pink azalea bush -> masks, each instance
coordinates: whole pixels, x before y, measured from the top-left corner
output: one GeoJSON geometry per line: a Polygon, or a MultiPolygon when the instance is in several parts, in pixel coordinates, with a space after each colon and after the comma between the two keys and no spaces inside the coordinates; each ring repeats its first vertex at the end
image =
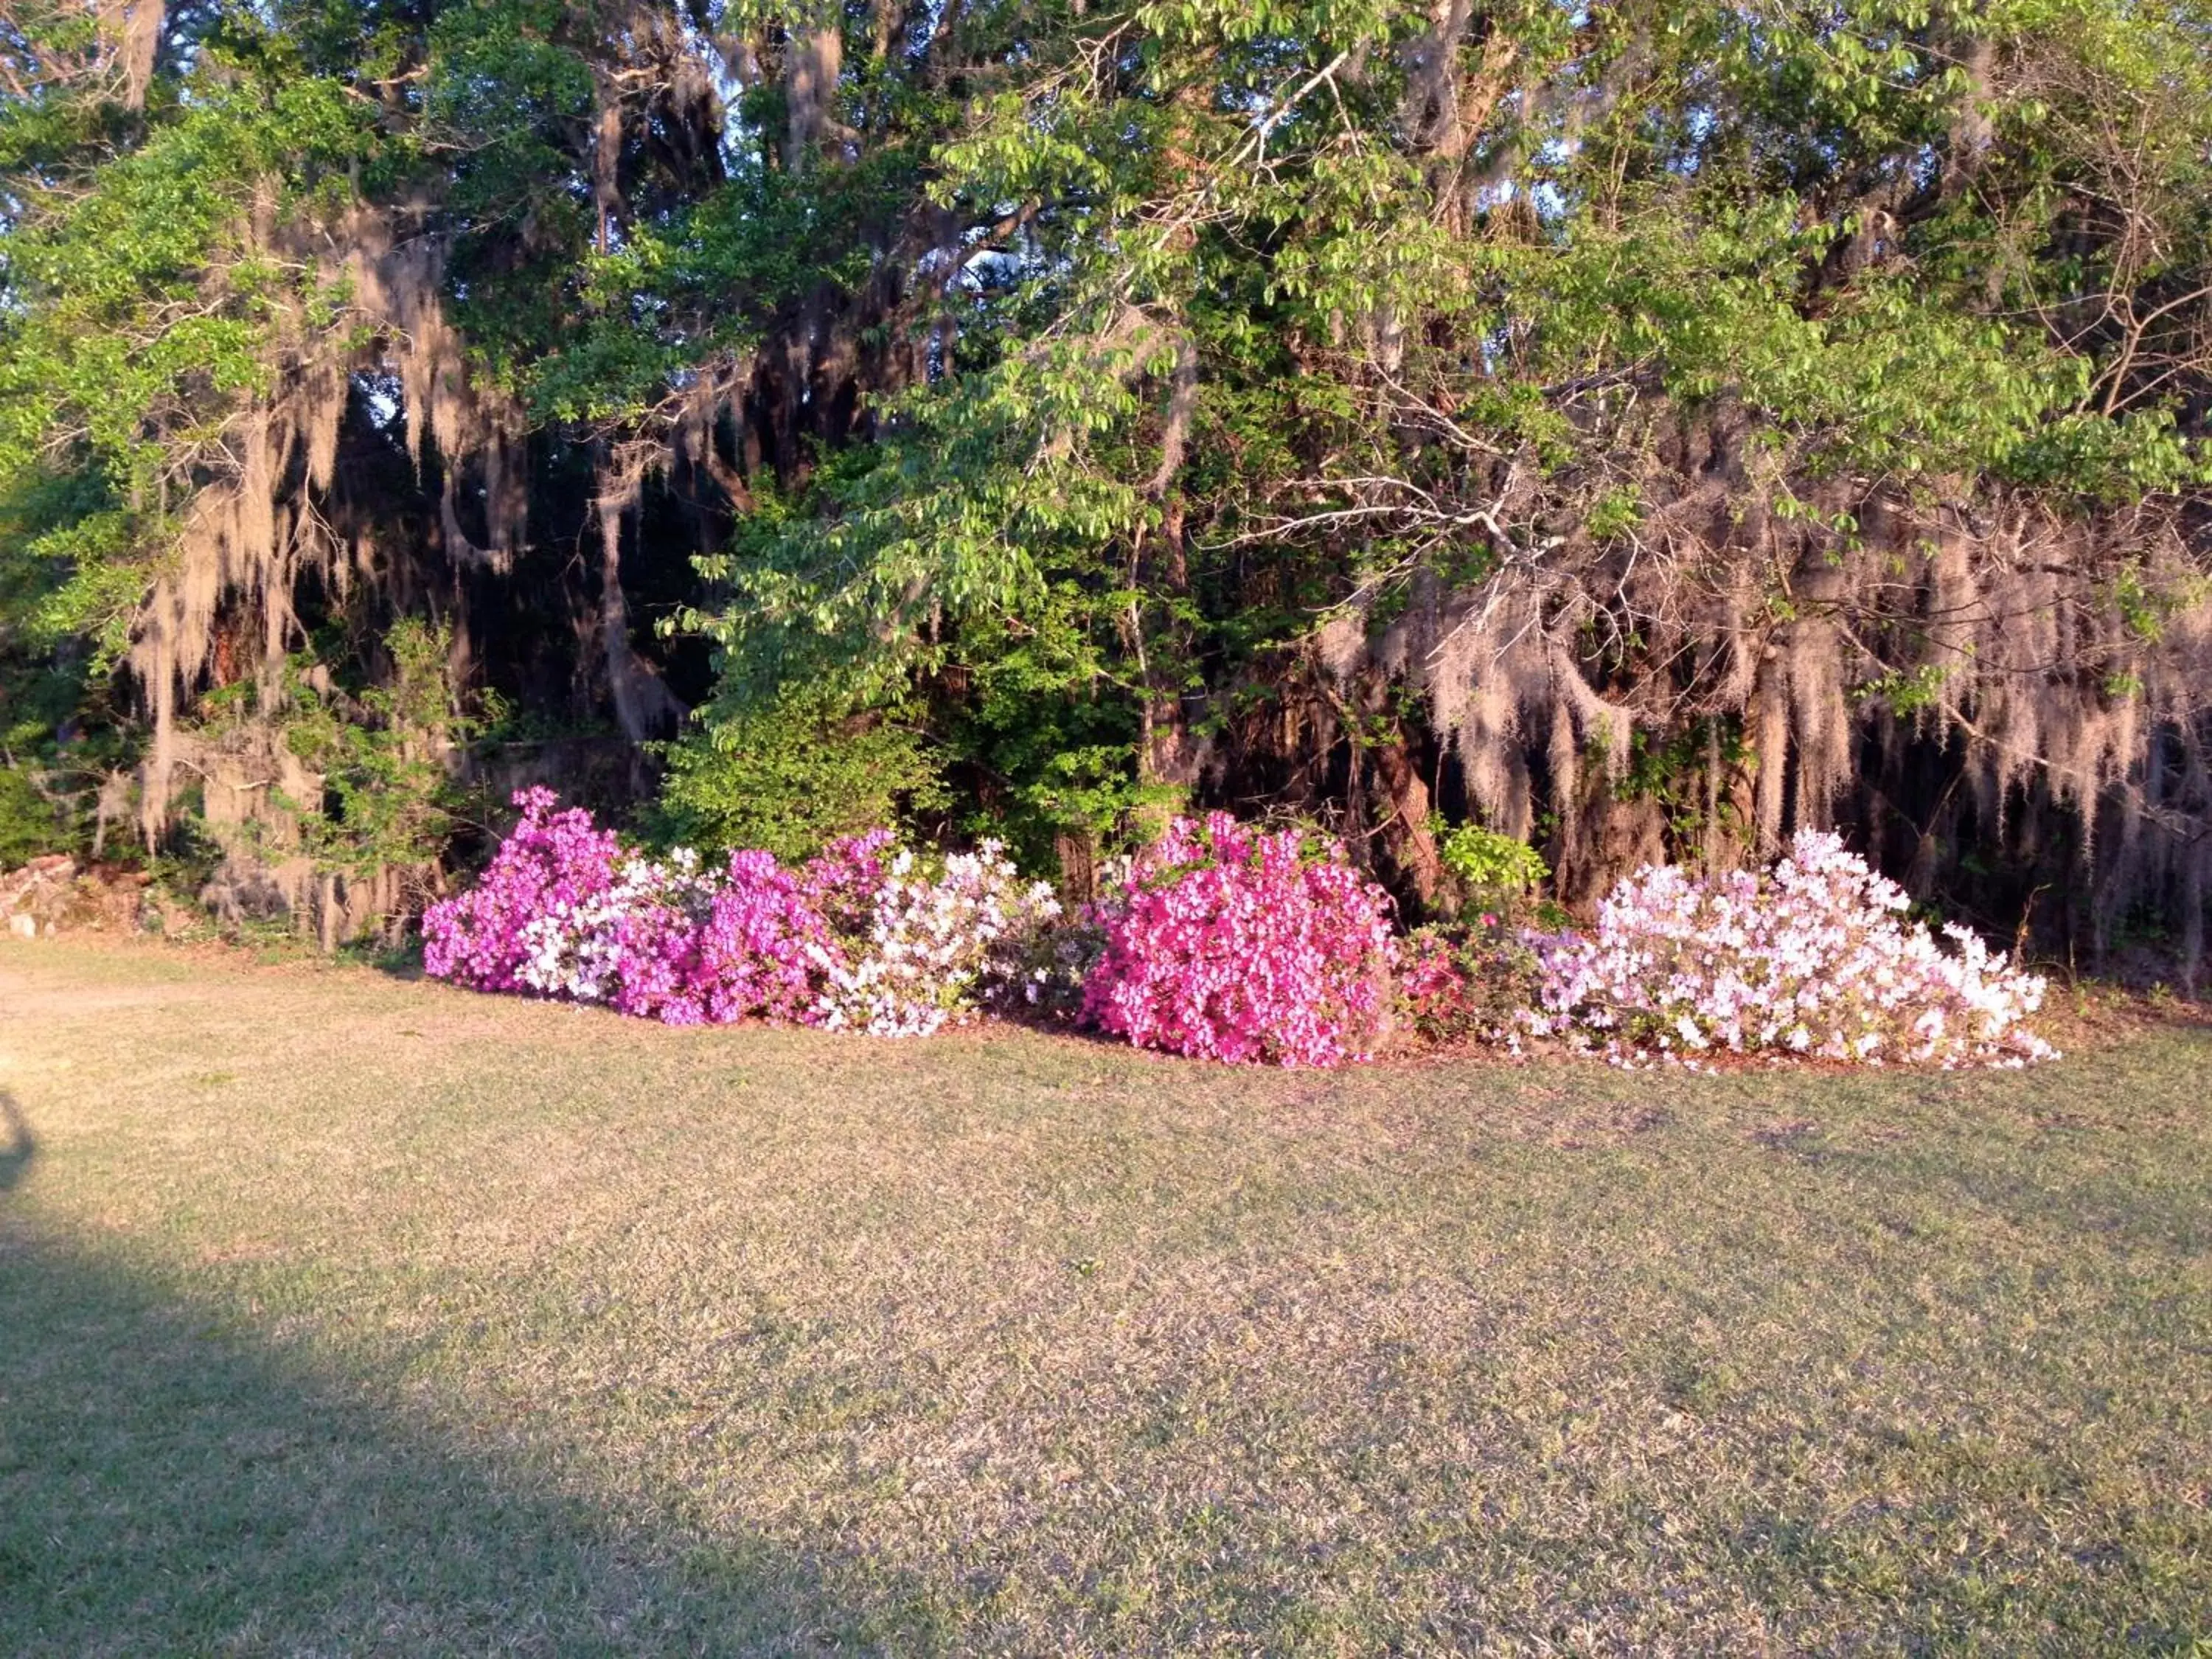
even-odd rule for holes
{"type": "Polygon", "coordinates": [[[1142,1047],[1220,1060],[1325,1066],[1365,1057],[1382,1025],[1394,952],[1389,898],[1352,868],[1340,845],[1312,849],[1296,831],[1264,833],[1215,812],[1199,823],[1180,818],[1135,860],[1105,921],[1105,947],[1085,988],[1084,1012],[1090,1021],[1142,1047]]]}
{"type": "Polygon", "coordinates": [[[1649,866],[1621,882],[1602,904],[1594,933],[1533,938],[1541,965],[1540,1008],[1528,1018],[1529,1027],[1603,1045],[1615,1058],[1642,1054],[1681,1058],[1716,1052],[1808,1056],[1840,1062],[2015,1066],[2055,1054],[2025,1023],[2041,1004],[2045,984],[1959,927],[1942,930],[1955,949],[1947,951],[1926,927],[1905,921],[1906,895],[1856,856],[1832,834],[1804,831],[1769,873],[1742,872],[1703,879],[1674,866],[1649,866]]]}
{"type": "Polygon", "coordinates": [[[619,860],[614,882],[584,905],[550,911],[536,919],[525,929],[532,953],[519,977],[522,988],[546,995],[609,1001],[621,1012],[681,1024],[700,1024],[696,997],[690,993],[691,937],[712,899],[714,882],[699,872],[696,855],[680,852],[665,863],[626,855],[619,860]]]}
{"type": "Polygon", "coordinates": [[[873,925],[878,894],[889,877],[889,865],[897,854],[896,835],[886,828],[835,840],[799,872],[799,891],[804,899],[836,935],[848,937],[866,934],[873,925]]]}

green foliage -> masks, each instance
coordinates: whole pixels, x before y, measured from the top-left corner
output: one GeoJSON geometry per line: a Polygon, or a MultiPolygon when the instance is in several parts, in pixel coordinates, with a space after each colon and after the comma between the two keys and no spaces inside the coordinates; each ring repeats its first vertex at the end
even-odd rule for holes
{"type": "Polygon", "coordinates": [[[2111,599],[2128,629],[2137,640],[2154,645],[2162,640],[2172,620],[2202,606],[2212,594],[2212,575],[2192,572],[2156,579],[2136,561],[2123,563],[2112,580],[2111,599]]]}
{"type": "MultiPolygon", "coordinates": [[[[1613,787],[1620,799],[1656,801],[1666,812],[1668,829],[1680,846],[1695,846],[1706,830],[1708,787],[1717,787],[1720,827],[1740,836],[1743,832],[1726,781],[1753,760],[1741,720],[1710,715],[1690,722],[1674,732],[1655,734],[1640,728],[1632,737],[1628,767],[1613,787]]],[[[1917,677],[1895,687],[1896,695],[1910,699],[1922,681],[1917,677]]],[[[1941,675],[1929,684],[1929,696],[1941,682],[1941,675]]]]}
{"type": "Polygon", "coordinates": [[[270,386],[275,339],[298,307],[328,301],[311,266],[276,254],[264,234],[331,207],[370,149],[365,112],[334,82],[299,75],[289,48],[244,12],[227,13],[197,52],[190,80],[133,147],[10,175],[12,209],[0,253],[0,588],[36,594],[17,615],[33,641],[89,641],[96,672],[118,657],[144,588],[170,546],[198,484],[225,459],[231,421],[270,386]]]}
{"type": "MultiPolygon", "coordinates": [[[[2088,112],[2114,95],[2167,106],[2198,137],[2212,136],[2201,73],[2167,80],[2101,5],[1927,6],[1871,0],[1764,10],[1674,0],[1570,15],[1545,4],[1486,9],[1481,53],[1547,93],[1498,104],[1486,152],[1530,204],[1527,220],[1470,223],[1403,140],[1407,62],[1429,14],[1401,6],[1142,6],[1129,18],[1132,73],[1101,74],[1085,28],[1040,29],[1013,86],[981,100],[937,155],[931,199],[950,209],[1021,204],[1025,240],[973,289],[958,370],[887,401],[872,452],[826,469],[804,507],[702,567],[733,599],[693,618],[766,687],[829,671],[880,696],[997,653],[1019,653],[1039,732],[1091,765],[1095,746],[1055,729],[1076,684],[1114,685],[1137,708],[1272,659],[1316,604],[1426,569],[1462,582],[1495,568],[1493,536],[1403,534],[1390,509],[1360,505],[1383,472],[1406,498],[1481,511],[1477,479],[1398,441],[1407,409],[1449,410],[1453,442],[1557,478],[1597,541],[1630,538],[1650,510],[1635,483],[1634,397],[1748,421],[1759,488],[1784,511],[1796,498],[1783,478],[1966,477],[2101,502],[2202,485],[2209,461],[2164,401],[2112,395],[2125,368],[2094,332],[2048,326],[2057,295],[2144,274],[2069,265],[2053,253],[2070,191],[2101,164],[2088,112]],[[2044,100],[1999,96],[1978,192],[1940,179],[1876,191],[1953,152],[1972,100],[1992,99],[1959,65],[1981,32],[2051,70],[2044,100]],[[1032,641],[1080,611],[1089,649],[1059,688],[1037,685],[1032,641]],[[1382,318],[1402,324],[1393,401],[1350,340],[1382,318]],[[1177,434],[1182,465],[1162,475],[1175,374],[1188,353],[1200,392],[1177,434]],[[1188,546],[1176,562],[1151,553],[1172,506],[1188,546]]],[[[2180,239],[2160,259],[2203,270],[2208,226],[2185,201],[2203,156],[2160,133],[2154,194],[2180,239]]],[[[2206,20],[2187,7],[2129,17],[2195,40],[2206,20]]]]}
{"type": "Polygon", "coordinates": [[[1610,540],[1632,531],[1642,520],[1641,505],[1635,491],[1623,488],[1607,491],[1592,507],[1587,523],[1589,534],[1599,541],[1610,540]]]}
{"type": "Polygon", "coordinates": [[[313,856],[326,868],[351,872],[434,864],[451,840],[465,798],[455,781],[456,750],[479,730],[450,677],[451,629],[404,617],[382,637],[389,672],[354,696],[316,693],[301,684],[300,700],[285,716],[285,738],[294,753],[322,774],[326,802],[295,802],[313,856]]]}
{"type": "Polygon", "coordinates": [[[940,696],[937,713],[948,756],[984,779],[969,830],[1006,840],[1032,869],[1051,869],[1062,836],[1103,847],[1124,841],[1138,821],[1178,803],[1177,791],[1143,779],[1135,758],[1141,723],[1139,700],[1119,676],[1113,625],[1117,592],[1101,603],[1097,590],[1065,575],[1018,620],[979,619],[962,631],[956,656],[933,684],[959,696],[940,696]]]}
{"type": "Polygon", "coordinates": [[[744,709],[684,737],[663,750],[667,769],[647,828],[658,842],[708,849],[764,848],[787,863],[804,860],[835,838],[896,823],[904,815],[939,811],[948,803],[937,757],[914,728],[884,714],[851,715],[828,700],[793,691],[765,708],[744,709]]]}
{"type": "Polygon", "coordinates": [[[1048,867],[1062,833],[1108,841],[1132,811],[1166,794],[1138,776],[1139,693],[1124,653],[1131,613],[1158,601],[1131,586],[1113,538],[1144,514],[1134,490],[1091,479],[1081,432],[1103,424],[1126,394],[1104,374],[1059,380],[1018,362],[903,406],[905,427],[872,448],[823,470],[812,491],[834,514],[770,508],[750,525],[732,554],[699,561],[702,573],[746,596],[742,605],[685,617],[728,650],[729,665],[715,744],[748,744],[749,720],[775,720],[787,687],[810,686],[858,708],[896,701],[927,726],[944,761],[978,779],[975,829],[1005,838],[1035,867],[1048,867]],[[1068,434],[1068,455],[1030,470],[1005,465],[1042,422],[1068,434]]]}
{"type": "Polygon", "coordinates": [[[1549,877],[1549,868],[1536,850],[1521,841],[1471,823],[1446,829],[1438,839],[1438,853],[1444,868],[1474,896],[1500,895],[1516,898],[1525,896],[1549,877]]]}
{"type": "Polygon", "coordinates": [[[944,629],[971,623],[1020,634],[1079,592],[1094,611],[1109,612],[1125,596],[1115,591],[1111,545],[1143,518],[1143,503],[1132,486],[1104,476],[1091,462],[1089,437],[1110,432],[1133,400],[1107,368],[1093,364],[1015,360],[899,405],[900,428],[874,450],[823,479],[817,492],[832,513],[790,516],[753,559],[702,559],[702,574],[733,586],[742,601],[724,611],[687,617],[728,649],[778,659],[805,652],[853,677],[859,690],[878,695],[915,669],[944,660],[944,629]]]}
{"type": "Polygon", "coordinates": [[[1449,827],[1434,816],[1430,822],[1445,879],[1431,908],[1447,922],[1422,949],[1452,952],[1467,988],[1489,988],[1476,998],[1497,1017],[1489,1023],[1498,1029],[1509,984],[1521,984],[1532,963],[1520,940],[1520,930],[1530,926],[1553,930],[1568,925],[1568,916],[1541,891],[1553,872],[1539,852],[1523,842],[1473,823],[1449,827]]]}
{"type": "MultiPolygon", "coordinates": [[[[896,802],[958,831],[992,830],[1039,861],[1063,836],[1109,843],[1204,769],[1224,797],[1310,806],[1326,787],[1297,693],[1321,613],[1356,601],[1379,632],[1420,604],[1523,569],[1571,587],[1607,561],[1668,560],[1685,610],[1711,598],[1679,540],[1755,518],[1820,547],[1858,548],[1863,498],[1989,505],[2059,525],[2201,512],[2212,489],[2212,14],[2202,0],[1626,0],[1607,6],[1334,0],[888,8],[725,0],[610,10],[538,0],[299,0],[166,8],[150,83],[132,87],[102,9],[39,3],[7,13],[0,167],[0,682],[8,742],[46,764],[62,725],[94,726],[103,760],[139,741],[145,690],[122,669],[209,488],[240,486],[251,422],[316,373],[346,402],[343,462],[326,484],[297,452],[270,459],[271,569],[202,571],[238,639],[369,627],[450,591],[481,633],[456,653],[545,723],[603,716],[609,651],[586,617],[597,506],[622,495],[641,612],[719,653],[708,726],[672,745],[661,810],[672,831],[795,848],[896,802]],[[402,248],[438,286],[370,320],[355,286],[402,248]],[[399,341],[457,337],[435,392],[398,371],[399,341]],[[479,568],[465,547],[496,509],[520,543],[479,568]]],[[[398,636],[344,694],[297,691],[291,729],[334,780],[321,858],[415,858],[453,822],[432,751],[465,740],[459,687],[434,690],[414,639],[398,636]]],[[[1719,708],[1707,674],[1622,617],[1584,636],[1640,721],[1627,787],[1694,830],[1713,732],[1665,710],[1719,708]]],[[[2142,645],[2160,644],[2203,590],[2117,547],[2098,590],[2142,645]]],[[[1859,690],[1907,716],[1938,704],[1941,665],[1882,659],[1859,690]]],[[[1747,602],[1769,626],[1819,611],[1780,572],[1747,602]]],[[[690,640],[656,664],[695,701],[705,650],[690,640]]],[[[1629,605],[1615,565],[1564,608],[1629,605]]]]}
{"type": "Polygon", "coordinates": [[[1923,664],[1909,671],[1888,671],[1858,688],[1855,695],[1861,702],[1879,699],[1898,717],[1910,718],[1938,705],[1953,670],[1946,664],[1923,664]]]}
{"type": "Polygon", "coordinates": [[[76,850],[81,839],[66,813],[57,807],[27,768],[0,763],[0,872],[13,869],[45,853],[76,850]]]}

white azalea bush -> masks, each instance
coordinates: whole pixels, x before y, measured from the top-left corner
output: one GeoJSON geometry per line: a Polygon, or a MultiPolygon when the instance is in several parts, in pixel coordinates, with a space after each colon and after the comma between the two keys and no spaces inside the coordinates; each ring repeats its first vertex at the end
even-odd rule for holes
{"type": "Polygon", "coordinates": [[[1540,1007],[1528,1015],[1527,1026],[1626,1060],[1647,1055],[1685,1060],[1713,1054],[1798,1056],[1850,1063],[2016,1066],[2056,1054],[2026,1024],[2041,1005],[2046,983],[1961,927],[1945,927],[1949,950],[1924,926],[1906,920],[1907,896],[1826,832],[1802,832],[1772,871],[1699,878],[1675,866],[1650,866],[1624,880],[1601,904],[1595,932],[1533,939],[1540,962],[1540,1007]]]}
{"type": "Polygon", "coordinates": [[[884,1036],[926,1036],[977,1012],[986,1001],[1006,1000],[1020,993],[1026,963],[1062,911],[1048,883],[1024,881],[997,842],[986,840],[975,852],[950,854],[937,874],[927,873],[910,849],[900,849],[891,859],[872,898],[872,916],[865,946],[830,969],[819,1004],[818,1024],[884,1036]]]}

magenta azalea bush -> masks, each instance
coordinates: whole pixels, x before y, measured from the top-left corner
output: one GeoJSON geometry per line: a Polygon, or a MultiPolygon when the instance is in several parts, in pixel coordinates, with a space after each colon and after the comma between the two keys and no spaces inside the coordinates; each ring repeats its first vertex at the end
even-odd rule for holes
{"type": "Polygon", "coordinates": [[[523,816],[476,888],[430,906],[422,922],[425,972],[477,990],[553,992],[553,981],[565,974],[586,980],[592,989],[569,988],[568,994],[596,997],[604,981],[597,963],[587,969],[576,960],[569,941],[594,927],[608,910],[607,896],[616,884],[622,850],[618,836],[594,827],[590,813],[579,808],[558,812],[553,792],[538,787],[519,791],[512,799],[523,816]]]}
{"type": "Polygon", "coordinates": [[[513,798],[523,816],[475,889],[432,906],[423,921],[425,971],[471,988],[598,1003],[672,1024],[725,1024],[748,1018],[894,1036],[927,1034],[975,1014],[987,999],[1001,998],[1060,911],[1048,886],[1022,881],[996,842],[950,859],[933,874],[884,830],[839,842],[796,871],[762,851],[733,852],[722,869],[704,869],[689,849],[655,860],[631,853],[581,810],[557,811],[550,791],[530,788],[513,798]]]}
{"type": "Polygon", "coordinates": [[[1923,926],[1905,921],[1906,895],[1856,856],[1832,834],[1804,831],[1769,873],[1742,872],[1703,879],[1674,866],[1650,866],[1624,880],[1602,903],[1595,933],[1534,939],[1542,967],[1541,1006],[1530,1026],[1604,1046],[1616,1056],[1642,1053],[1686,1058],[1711,1052],[1802,1055],[1842,1062],[2020,1065],[2055,1053],[2024,1024],[2041,1004],[2045,981],[2000,957],[1965,928],[1945,927],[1949,951],[1923,926]]]}
{"type": "Polygon", "coordinates": [[[696,936],[696,973],[706,992],[700,1011],[705,1021],[720,1024],[754,1016],[778,1023],[799,1023],[811,1019],[816,1009],[822,977],[843,960],[843,952],[820,906],[823,874],[812,870],[794,874],[763,850],[730,854],[726,877],[711,899],[696,936]]]}
{"type": "Polygon", "coordinates": [[[1180,818],[1135,861],[1105,921],[1105,947],[1085,986],[1084,1009],[1088,1019],[1141,1047],[1220,1060],[1326,1066],[1366,1057],[1382,1027],[1395,951],[1388,896],[1353,870],[1340,845],[1313,848],[1295,830],[1263,833],[1216,812],[1200,823],[1180,818]]]}
{"type": "Polygon", "coordinates": [[[699,874],[695,856],[681,850],[665,864],[634,860],[599,906],[594,931],[578,941],[578,957],[605,967],[598,982],[579,975],[535,988],[592,1000],[605,994],[620,1012],[675,1024],[725,1024],[751,1016],[784,1024],[805,1020],[812,1012],[821,980],[841,958],[839,944],[805,896],[801,879],[764,852],[732,853],[725,869],[710,876],[699,874]]]}

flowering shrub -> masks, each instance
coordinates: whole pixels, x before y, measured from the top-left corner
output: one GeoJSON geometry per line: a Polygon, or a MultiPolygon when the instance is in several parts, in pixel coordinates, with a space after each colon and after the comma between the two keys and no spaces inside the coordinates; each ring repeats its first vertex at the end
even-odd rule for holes
{"type": "MultiPolygon", "coordinates": [[[[1340,846],[1310,847],[1295,832],[1262,833],[1217,812],[1199,823],[1182,819],[1129,866],[1104,901],[1066,915],[1045,884],[1024,881],[996,842],[950,857],[932,874],[885,830],[841,841],[796,871],[764,852],[739,852],[709,871],[688,850],[647,860],[539,787],[515,794],[521,817],[476,889],[432,906],[423,921],[427,972],[473,988],[607,1003],[623,1012],[682,1025],[754,1018],[890,1036],[927,1035],[988,1006],[1075,1012],[1136,1045],[1225,1060],[1324,1066],[1364,1058],[1382,1025],[1395,962],[1388,898],[1352,869],[1340,846]]],[[[1416,1032],[1434,1041],[1473,1037],[1517,1046],[1522,1034],[1551,1033],[1618,1057],[1760,1053],[1866,1063],[2019,1064],[2054,1052],[2024,1024],[2040,1004],[2045,984],[1960,928],[1944,929],[1954,950],[1904,917],[1905,895],[1826,834],[1802,833],[1772,872],[1699,879],[1674,866],[1649,866],[1615,888],[1590,935],[1532,932],[1495,913],[1459,930],[1423,929],[1406,943],[1399,1000],[1416,1032]]]]}
{"type": "MultiPolygon", "coordinates": [[[[836,944],[793,875],[764,852],[734,852],[719,878],[700,877],[689,849],[678,849],[669,866],[634,860],[603,908],[610,915],[604,933],[586,941],[580,956],[608,963],[618,1011],[674,1024],[721,1024],[752,1015],[780,1022],[805,1019],[811,1013],[821,979],[840,957],[836,944]]],[[[555,994],[590,994],[556,985],[555,994]]]]}
{"type": "MultiPolygon", "coordinates": [[[[669,865],[635,858],[625,865],[622,877],[599,908],[595,931],[578,940],[577,955],[581,962],[605,963],[609,1000],[620,1012],[676,1024],[705,1024],[698,933],[715,894],[715,882],[697,873],[696,857],[680,855],[669,865]]],[[[556,985],[555,994],[589,994],[556,985]]]]}
{"type": "Polygon", "coordinates": [[[896,852],[896,837],[890,830],[879,829],[834,841],[803,866],[799,875],[799,891],[805,902],[835,933],[846,937],[865,935],[874,924],[877,896],[888,878],[888,863],[896,852]]]}
{"type": "Polygon", "coordinates": [[[597,830],[587,811],[556,811],[553,792],[538,787],[517,792],[512,799],[523,815],[475,889],[430,906],[422,921],[425,972],[483,991],[546,990],[563,969],[572,937],[599,925],[600,902],[615,884],[621,844],[615,834],[597,830]]]}
{"type": "Polygon", "coordinates": [[[890,1035],[927,1034],[977,1009],[986,997],[1010,997],[1060,910],[1047,885],[1023,882],[996,842],[950,859],[933,878],[884,830],[838,842],[797,872],[763,852],[734,852],[721,872],[702,872],[696,854],[679,848],[663,861],[629,854],[580,809],[556,812],[551,792],[532,788],[514,797],[523,817],[475,890],[434,906],[424,920],[426,972],[477,988],[608,1003],[622,1012],[678,1024],[726,1023],[749,1017],[890,1035]]]}
{"type": "Polygon", "coordinates": [[[2023,1024],[2040,1005],[2045,981],[1991,952],[1966,929],[1944,929],[1958,950],[1947,952],[1926,927],[1905,922],[1905,895],[1826,833],[1802,832],[1769,875],[1737,872],[1705,881],[1673,866],[1650,866],[1622,882],[1603,902],[1595,933],[1533,939],[1542,963],[1541,1014],[1531,1025],[1606,1042],[1610,1052],[1796,1054],[1842,1061],[2017,1065],[2055,1052],[2023,1024]]]}
{"type": "MultiPolygon", "coordinates": [[[[680,852],[668,865],[623,856],[607,888],[575,905],[551,907],[526,924],[522,933],[530,952],[516,976],[518,988],[586,1001],[609,1000],[626,1013],[658,1013],[678,987],[673,968],[661,961],[665,948],[683,939],[690,917],[702,911],[712,886],[698,878],[696,856],[680,852]]],[[[679,1017],[670,1023],[698,1023],[679,1017]]]]}
{"type": "Polygon", "coordinates": [[[1484,913],[1475,926],[1465,928],[1423,927],[1404,941],[1399,984],[1401,1008],[1416,1036],[1435,1043],[1473,1040],[1504,1044],[1517,1052],[1529,1022],[1529,1011],[1539,1006],[1543,983],[1543,963],[1525,930],[1510,925],[1494,913],[1484,913]]]}
{"type": "Polygon", "coordinates": [[[896,852],[875,889],[866,947],[848,963],[832,968],[820,1004],[821,1023],[832,1029],[852,1028],[878,1036],[927,1035],[978,1008],[986,996],[1003,997],[1013,988],[1031,945],[1060,914],[1048,884],[1024,883],[996,842],[985,842],[976,853],[951,854],[934,880],[918,874],[913,853],[896,852]]]}
{"type": "Polygon", "coordinates": [[[1294,830],[1264,835],[1217,812],[1200,824],[1179,818],[1134,864],[1123,885],[1119,910],[1106,920],[1106,946],[1085,987],[1085,1017],[1139,1046],[1231,1061],[1328,1066],[1364,1056],[1383,1016],[1388,973],[1395,954],[1387,896],[1352,870],[1340,847],[1331,845],[1314,854],[1294,830]]]}
{"type": "Polygon", "coordinates": [[[814,1017],[823,981],[843,961],[843,951],[804,879],[780,866],[772,854],[757,850],[732,853],[725,883],[714,895],[697,937],[698,981],[704,988],[703,1017],[717,1024],[751,1016],[778,1023],[809,1021],[814,1017]]]}

